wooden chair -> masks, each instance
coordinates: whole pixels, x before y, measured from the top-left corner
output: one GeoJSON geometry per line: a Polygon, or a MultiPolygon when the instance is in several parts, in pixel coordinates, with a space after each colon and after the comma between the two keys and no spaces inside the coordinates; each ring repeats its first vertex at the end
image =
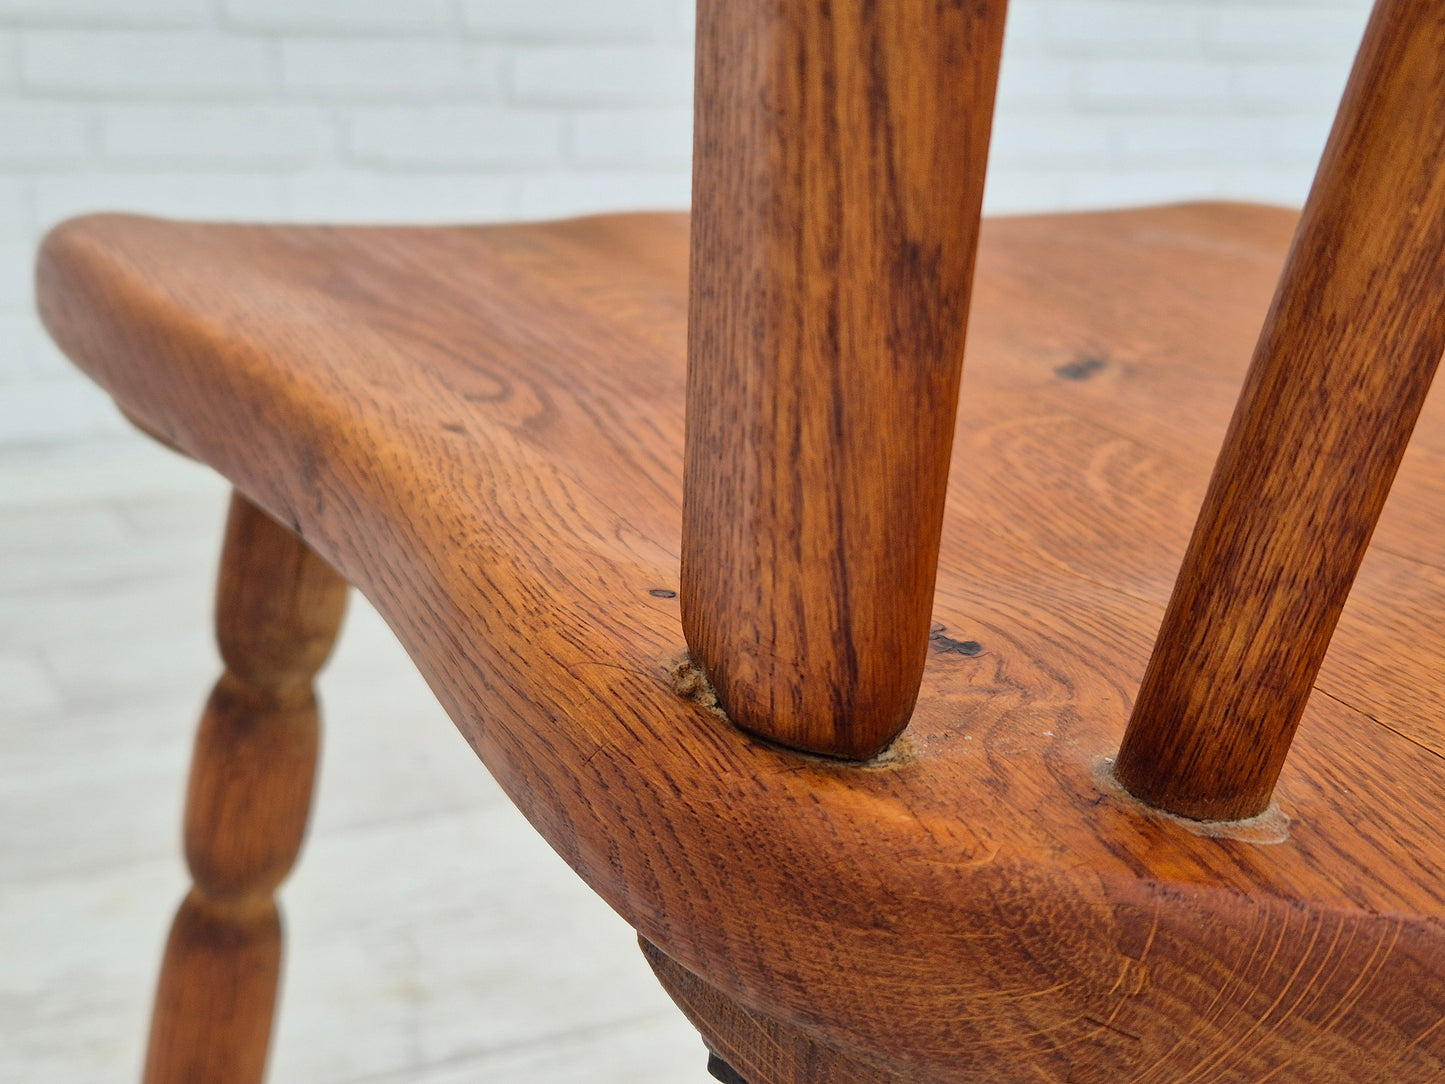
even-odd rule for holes
{"type": "Polygon", "coordinates": [[[249,227],[97,216],[61,225],[45,243],[39,270],[42,314],[58,342],[147,431],[224,473],[236,487],[222,567],[218,624],[226,669],[200,725],[185,837],[195,883],[174,924],[157,996],[147,1081],[254,1082],[262,1077],[281,940],[273,893],[298,851],[317,745],[310,677],[325,659],[350,582],[382,611],[475,751],[551,845],[638,930],[655,972],[706,1038],[718,1076],[761,1084],[813,1082],[1421,1082],[1445,1078],[1444,715],[1434,686],[1445,651],[1445,404],[1421,406],[1445,340],[1445,4],[1379,0],[1304,216],[1264,207],[1216,204],[983,222],[978,217],[1004,11],[1003,0],[704,0],[700,4],[695,207],[685,216],[638,215],[480,228],[249,227]],[[1395,497],[1361,561],[1401,460],[1395,497]],[[968,374],[958,389],[971,291],[968,374]]]}

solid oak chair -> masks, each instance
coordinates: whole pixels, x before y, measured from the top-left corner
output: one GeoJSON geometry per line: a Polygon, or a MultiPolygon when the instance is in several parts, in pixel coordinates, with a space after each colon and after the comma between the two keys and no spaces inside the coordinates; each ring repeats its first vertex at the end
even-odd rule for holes
{"type": "Polygon", "coordinates": [[[273,893],[299,849],[317,744],[310,678],[326,657],[351,582],[385,615],[462,732],[545,839],[636,928],[656,974],[705,1036],[718,1076],[764,1084],[870,1081],[1421,1082],[1445,1076],[1444,714],[1433,684],[1445,652],[1445,406],[1421,406],[1445,341],[1445,3],[1379,0],[1304,215],[1228,204],[978,221],[1005,4],[1000,0],[703,0],[700,7],[694,212],[480,228],[248,227],[95,216],[58,227],[40,255],[40,308],[55,338],[145,430],[226,474],[236,487],[221,572],[218,625],[226,669],[200,725],[185,838],[195,885],[176,918],[160,980],[147,1081],[259,1081],[281,948],[273,893]],[[1401,460],[1395,497],[1362,559],[1401,460]],[[972,291],[968,376],[958,392],[972,291]]]}

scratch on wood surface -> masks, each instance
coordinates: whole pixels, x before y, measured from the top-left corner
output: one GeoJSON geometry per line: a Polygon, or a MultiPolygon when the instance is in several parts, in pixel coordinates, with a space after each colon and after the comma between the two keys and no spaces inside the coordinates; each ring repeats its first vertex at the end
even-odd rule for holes
{"type": "Polygon", "coordinates": [[[1445,754],[1423,743],[1418,739],[1390,725],[1371,712],[1357,706],[1321,688],[1316,684],[1313,691],[1318,693],[1335,702],[1347,709],[1363,716],[1372,722],[1437,758],[1445,760],[1445,754]]]}
{"type": "MultiPolygon", "coordinates": [[[[1295,1048],[1293,1057],[1278,1066],[1256,1083],[1261,1084],[1298,1062],[1303,1054],[1322,1037],[1329,1034],[1333,1025],[1348,1012],[1368,988],[1368,980],[1373,981],[1383,970],[1392,953],[1404,927],[1404,923],[1397,920],[1393,925],[1386,945],[1387,935],[1382,934],[1376,943],[1367,961],[1358,971],[1350,986],[1339,999],[1335,1009],[1326,1019],[1310,1040],[1295,1048]]],[[[1436,1028],[1445,1022],[1444,1017],[1405,1048],[1411,1049],[1436,1028]]],[[[1390,1079],[1383,1073],[1381,1079],[1390,1079]]],[[[1352,928],[1351,941],[1355,934],[1352,928]]],[[[1403,1059],[1403,1053],[1396,1061],[1403,1059]]]]}
{"type": "MultiPolygon", "coordinates": [[[[1262,1040],[1258,1039],[1245,1051],[1245,1041],[1256,1035],[1261,1025],[1274,1014],[1289,994],[1314,951],[1323,923],[1321,918],[1314,922],[1308,942],[1298,954],[1297,962],[1272,1002],[1262,1013],[1258,1014],[1243,1032],[1193,1069],[1181,1080],[1181,1084],[1201,1073],[1228,1065],[1230,1059],[1239,1051],[1252,1052],[1262,1040]]],[[[1265,973],[1269,974],[1292,926],[1288,921],[1281,924],[1281,933],[1266,964],[1265,973]]],[[[1277,1022],[1265,1034],[1266,1038],[1278,1026],[1277,1022]]],[[[1313,916],[1307,915],[1304,921],[1308,923],[1313,916]]]]}
{"type": "Polygon", "coordinates": [[[1222,1010],[1220,1003],[1225,997],[1250,971],[1269,930],[1268,922],[1263,921],[1258,924],[1259,933],[1255,938],[1244,964],[1233,968],[1205,1010],[1198,1015],[1192,1027],[1159,1058],[1126,1084],[1138,1084],[1154,1074],[1158,1070],[1167,1066],[1172,1055],[1197,1034],[1201,1028],[1214,1022],[1222,1010]]]}

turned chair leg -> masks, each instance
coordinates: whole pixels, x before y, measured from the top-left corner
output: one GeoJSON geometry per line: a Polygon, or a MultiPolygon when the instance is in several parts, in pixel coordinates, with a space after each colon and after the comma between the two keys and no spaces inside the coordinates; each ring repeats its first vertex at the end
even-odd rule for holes
{"type": "Polygon", "coordinates": [[[330,653],[345,606],[347,583],[294,535],[236,493],[232,500],[222,555],[217,596],[217,636],[225,669],[205,708],[196,739],[185,812],[185,852],[194,883],[173,921],[159,978],[144,1076],[145,1084],[259,1084],[264,1074],[282,951],[281,922],[274,893],[297,858],[308,816],[318,745],[318,715],[311,679],[330,653]]]}

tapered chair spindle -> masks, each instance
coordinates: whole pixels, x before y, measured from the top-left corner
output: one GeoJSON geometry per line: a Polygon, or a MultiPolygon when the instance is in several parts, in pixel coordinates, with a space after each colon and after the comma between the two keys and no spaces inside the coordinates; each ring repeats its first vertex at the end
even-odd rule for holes
{"type": "Polygon", "coordinates": [[[861,759],[876,753],[906,724],[916,697],[926,650],[1004,16],[1004,0],[964,4],[906,0],[874,5],[796,0],[702,0],[699,11],[682,587],[682,613],[688,644],[735,723],[793,747],[861,759]]]}
{"type": "Polygon", "coordinates": [[[1373,14],[1212,479],[1118,757],[1117,776],[1138,798],[1172,812],[1203,820],[1243,819],[1264,811],[1445,346],[1445,7],[1430,0],[1383,0],[1373,14]]]}

